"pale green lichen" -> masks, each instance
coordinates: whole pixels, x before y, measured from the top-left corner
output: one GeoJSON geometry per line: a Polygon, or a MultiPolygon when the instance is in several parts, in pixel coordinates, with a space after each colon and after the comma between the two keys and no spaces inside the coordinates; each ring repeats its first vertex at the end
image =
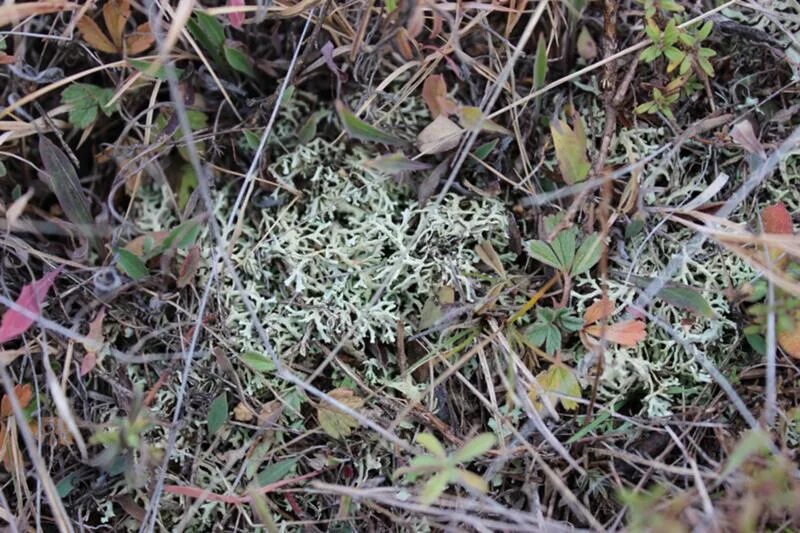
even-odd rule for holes
{"type": "MultiPolygon", "coordinates": [[[[474,301],[478,259],[472,248],[482,239],[493,239],[502,247],[506,228],[506,215],[500,201],[466,198],[451,194],[441,203],[420,207],[405,186],[398,185],[390,178],[369,171],[360,163],[371,154],[318,139],[281,157],[270,168],[272,175],[285,185],[304,190],[301,197],[290,199],[284,207],[259,210],[249,216],[250,223],[244,226],[232,258],[239,267],[247,294],[281,357],[292,357],[314,349],[314,340],[333,345],[347,335],[356,348],[367,342],[393,342],[398,320],[409,326],[417,321],[425,300],[441,283],[462,287],[466,301],[474,301]],[[382,294],[373,303],[376,293],[385,287],[382,294]]],[[[255,349],[258,344],[250,319],[235,291],[227,291],[224,303],[230,324],[245,349],[255,349]]],[[[274,198],[291,198],[286,192],[275,192],[274,198]]]]}

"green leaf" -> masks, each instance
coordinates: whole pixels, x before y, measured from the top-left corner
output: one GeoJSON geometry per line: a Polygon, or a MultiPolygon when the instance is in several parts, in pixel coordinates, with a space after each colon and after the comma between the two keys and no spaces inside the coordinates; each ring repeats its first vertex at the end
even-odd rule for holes
{"type": "Polygon", "coordinates": [[[603,249],[603,245],[601,237],[598,233],[592,233],[584,239],[576,253],[574,261],[571,270],[572,275],[578,275],[588,271],[600,260],[603,249]]]}
{"type": "Polygon", "coordinates": [[[422,455],[412,458],[409,462],[409,467],[415,471],[434,471],[439,469],[442,465],[442,457],[436,457],[429,455],[422,455]]]}
{"type": "Polygon", "coordinates": [[[208,430],[211,435],[216,434],[228,420],[229,412],[228,407],[227,396],[225,392],[223,392],[212,401],[207,414],[207,420],[208,430]]]}
{"type": "Polygon", "coordinates": [[[260,136],[250,130],[244,130],[243,133],[245,146],[250,150],[253,151],[257,150],[260,143],[260,136]]]}
{"type": "Polygon", "coordinates": [[[540,33],[538,40],[536,54],[534,64],[534,89],[537,90],[543,87],[545,83],[548,66],[547,49],[545,40],[543,35],[540,33]]]}
{"type": "Polygon", "coordinates": [[[289,458],[270,464],[257,474],[256,479],[257,484],[262,487],[279,481],[283,479],[293,471],[298,461],[298,458],[289,458]]]}
{"type": "Polygon", "coordinates": [[[656,45],[651,45],[643,50],[640,55],[640,59],[645,62],[649,63],[660,57],[661,53],[661,49],[655,46],[656,45]]]}
{"type": "Polygon", "coordinates": [[[117,265],[120,269],[123,272],[131,278],[135,280],[139,280],[148,276],[149,272],[146,265],[140,258],[130,251],[123,248],[117,250],[117,265]]]}
{"type": "Polygon", "coordinates": [[[428,169],[432,166],[426,163],[409,159],[403,153],[398,151],[392,154],[383,155],[376,158],[364,161],[364,165],[386,174],[393,175],[409,172],[428,169]]]}
{"type": "Polygon", "coordinates": [[[193,168],[190,164],[186,164],[181,174],[180,179],[177,196],[178,196],[178,206],[180,210],[184,210],[188,202],[189,197],[199,184],[198,180],[193,168]]]}
{"type": "Polygon", "coordinates": [[[440,458],[446,458],[446,451],[438,439],[433,435],[429,433],[421,433],[416,436],[415,441],[426,449],[431,454],[440,458]]]}
{"type": "Polygon", "coordinates": [[[669,304],[681,309],[693,312],[712,319],[715,315],[715,312],[701,294],[694,289],[687,287],[664,287],[656,296],[669,304]]]}
{"type": "Polygon", "coordinates": [[[714,70],[712,65],[707,58],[701,56],[697,58],[698,64],[705,74],[710,77],[714,77],[714,70]]]}
{"type": "Polygon", "coordinates": [[[746,334],[745,337],[749,345],[759,354],[763,356],[767,353],[765,340],[763,336],[758,334],[746,334]]]}
{"type": "Polygon", "coordinates": [[[525,330],[525,336],[528,341],[535,346],[540,347],[544,344],[547,339],[548,334],[548,330],[555,327],[549,324],[534,323],[525,330]]]}
{"type": "Polygon", "coordinates": [[[397,6],[397,0],[386,0],[385,3],[386,10],[387,14],[389,14],[396,10],[397,6]]]}
{"type": "Polygon", "coordinates": [[[707,21],[699,30],[697,34],[697,38],[702,41],[709,37],[712,31],[713,27],[713,21],[707,21]]]}
{"type": "Polygon", "coordinates": [[[482,161],[492,152],[498,143],[498,139],[492,139],[494,140],[484,143],[477,148],[476,148],[473,154],[476,158],[482,161]]]}
{"type": "Polygon", "coordinates": [[[545,343],[545,351],[550,354],[554,354],[561,349],[562,341],[562,336],[560,330],[554,326],[550,326],[547,331],[547,335],[545,343]]]}
{"type": "Polygon", "coordinates": [[[263,354],[257,352],[251,351],[243,354],[241,358],[244,363],[252,369],[259,372],[268,373],[275,371],[275,366],[272,360],[263,354]]]}
{"type": "Polygon", "coordinates": [[[73,83],[62,92],[61,99],[63,103],[71,106],[69,113],[69,120],[76,128],[83,129],[92,124],[98,116],[98,110],[102,111],[105,115],[110,117],[117,109],[116,103],[112,106],[107,105],[115,95],[113,90],[104,88],[89,84],[73,83]]]}
{"type": "Polygon", "coordinates": [[[7,169],[3,161],[0,161],[0,178],[2,178],[6,176],[7,174],[7,169]]]}
{"type": "Polygon", "coordinates": [[[90,204],[81,184],[75,169],[67,155],[46,137],[40,135],[38,147],[45,173],[46,181],[54,194],[69,221],[76,225],[80,233],[87,237],[99,250],[100,244],[93,231],[93,221],[90,211],[90,204]]]}
{"type": "Polygon", "coordinates": [[[570,227],[559,232],[552,241],[550,245],[560,265],[565,272],[570,271],[574,259],[577,246],[576,242],[577,238],[578,229],[574,227],[570,227]]]}
{"type": "Polygon", "coordinates": [[[748,459],[754,455],[764,455],[768,453],[770,440],[769,434],[762,430],[750,430],[741,438],[729,456],[726,466],[720,476],[723,479],[742,466],[748,459]]]}
{"type": "Polygon", "coordinates": [[[679,32],[675,19],[671,19],[667,24],[662,34],[662,41],[665,47],[673,44],[677,41],[679,32]]]}
{"type": "Polygon", "coordinates": [[[540,387],[532,386],[529,393],[530,398],[538,412],[545,409],[539,397],[538,388],[540,388],[547,398],[551,405],[555,408],[558,402],[567,410],[572,410],[576,409],[578,405],[576,401],[562,396],[567,396],[575,398],[581,398],[581,387],[573,371],[562,364],[555,364],[539,374],[535,378],[540,387]]]}
{"type": "MultiPolygon", "coordinates": [[[[129,65],[147,76],[163,81],[166,81],[168,77],[166,67],[155,62],[150,62],[138,59],[128,58],[129,65]]],[[[175,67],[173,67],[175,71],[175,75],[179,80],[185,70],[175,67]]]]}
{"type": "Polygon", "coordinates": [[[57,483],[56,488],[59,497],[64,498],[68,496],[72,491],[74,487],[74,482],[75,474],[68,474],[57,483]]]}
{"type": "Polygon", "coordinates": [[[192,246],[195,242],[202,228],[199,216],[184,222],[172,229],[160,245],[155,247],[148,255],[148,258],[161,254],[170,249],[184,249],[192,246]]]}
{"type": "Polygon", "coordinates": [[[450,475],[450,471],[443,471],[436,474],[429,479],[424,486],[420,498],[420,504],[429,505],[436,501],[439,498],[446,488],[450,475]]]}
{"type": "Polygon", "coordinates": [[[557,270],[566,271],[569,265],[566,266],[560,263],[559,259],[553,251],[549,244],[540,240],[536,240],[529,243],[528,251],[530,256],[538,261],[557,269],[557,270]]]}
{"type": "Polygon", "coordinates": [[[317,136],[317,128],[319,121],[327,115],[327,111],[323,110],[319,110],[308,117],[297,132],[298,141],[302,144],[307,144],[317,136]]]}
{"type": "Polygon", "coordinates": [[[406,142],[398,138],[388,134],[368,124],[360,119],[347,108],[343,102],[336,100],[335,107],[343,128],[351,137],[364,141],[398,146],[407,144],[406,142]]]}
{"type": "Polygon", "coordinates": [[[645,114],[653,112],[657,108],[657,104],[653,101],[649,101],[637,106],[634,110],[636,114],[645,114]]]}
{"type": "Polygon", "coordinates": [[[222,58],[222,49],[225,39],[224,29],[221,23],[215,18],[203,12],[197,11],[194,19],[187,20],[187,27],[192,36],[203,50],[211,55],[212,61],[218,65],[223,65],[222,58]]]}
{"type": "Polygon", "coordinates": [[[481,476],[463,469],[457,469],[458,477],[461,484],[478,492],[485,493],[488,491],[488,484],[481,476]]]}
{"type": "MultiPolygon", "coordinates": [[[[322,401],[317,410],[317,415],[320,426],[326,434],[335,439],[346,437],[351,434],[354,428],[358,427],[359,423],[357,420],[326,401],[322,401]]],[[[354,410],[357,410],[364,405],[364,400],[355,394],[352,390],[345,388],[338,388],[328,392],[329,397],[354,410]]]]}
{"type": "Polygon", "coordinates": [[[453,454],[451,458],[456,464],[468,462],[488,452],[497,442],[495,435],[491,433],[482,433],[464,444],[463,447],[453,454]]]}
{"type": "Polygon", "coordinates": [[[635,217],[631,219],[630,223],[626,225],[625,230],[624,238],[629,241],[634,237],[640,233],[641,233],[645,226],[645,222],[641,218],[635,217]]]}
{"type": "Polygon", "coordinates": [[[661,39],[661,31],[655,22],[652,18],[648,18],[645,28],[645,32],[652,42],[659,43],[661,39]]]}
{"type": "Polygon", "coordinates": [[[239,49],[231,47],[225,47],[224,52],[225,58],[227,62],[233,69],[250,77],[255,77],[255,73],[250,63],[249,57],[239,49]]]}
{"type": "Polygon", "coordinates": [[[568,184],[574,184],[584,181],[589,173],[591,166],[587,156],[587,142],[581,117],[576,117],[574,124],[574,129],[569,127],[565,122],[559,119],[550,120],[550,128],[558,162],[564,181],[568,184]]]}

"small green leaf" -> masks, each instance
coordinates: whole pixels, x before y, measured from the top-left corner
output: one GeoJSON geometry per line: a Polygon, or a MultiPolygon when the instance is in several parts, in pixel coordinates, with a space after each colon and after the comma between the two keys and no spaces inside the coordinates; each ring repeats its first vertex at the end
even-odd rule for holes
{"type": "Polygon", "coordinates": [[[70,494],[74,488],[74,482],[75,474],[68,474],[57,483],[56,488],[59,497],[64,498],[70,494]]]}
{"type": "Polygon", "coordinates": [[[225,392],[223,392],[213,400],[208,410],[207,419],[208,430],[211,435],[216,434],[228,420],[229,414],[227,396],[225,392]]]}
{"type": "Polygon", "coordinates": [[[574,227],[570,227],[559,232],[552,241],[550,245],[561,266],[564,271],[570,271],[574,259],[577,246],[576,242],[577,238],[578,229],[574,227]]]}
{"type": "Polygon", "coordinates": [[[534,89],[537,90],[543,87],[545,83],[548,67],[547,46],[543,34],[540,34],[538,40],[536,54],[534,64],[534,89]]]}
{"type": "Polygon", "coordinates": [[[572,275],[578,275],[589,271],[600,259],[602,255],[603,247],[602,239],[598,233],[593,233],[584,239],[576,253],[574,261],[571,270],[572,275]]]}
{"type": "Polygon", "coordinates": [[[397,7],[397,0],[386,0],[385,3],[386,10],[387,14],[389,14],[395,11],[397,7]]]}
{"type": "Polygon", "coordinates": [[[274,483],[283,479],[293,471],[298,461],[298,458],[289,458],[270,464],[257,474],[256,479],[257,484],[262,487],[274,483]]]}
{"type": "Polygon", "coordinates": [[[704,40],[709,37],[712,31],[713,27],[713,21],[708,21],[698,30],[697,36],[699,40],[704,40]]]}
{"type": "Polygon", "coordinates": [[[6,176],[7,174],[7,169],[3,161],[0,161],[0,178],[2,178],[6,176]]]}
{"type": "Polygon", "coordinates": [[[150,251],[147,258],[162,254],[169,249],[184,249],[192,246],[195,242],[202,228],[199,216],[184,222],[171,230],[161,244],[150,251]]]}
{"type": "Polygon", "coordinates": [[[705,74],[710,77],[714,77],[714,71],[713,67],[706,57],[701,56],[697,58],[698,64],[705,74]]]}
{"type": "Polygon", "coordinates": [[[242,361],[252,369],[259,372],[268,373],[275,371],[275,366],[272,360],[263,354],[251,351],[244,353],[241,357],[242,361]]]}
{"type": "MultiPolygon", "coordinates": [[[[155,62],[150,62],[138,59],[128,58],[129,65],[147,76],[163,81],[166,81],[168,77],[166,67],[155,62]]],[[[175,71],[175,75],[179,80],[185,70],[175,67],[173,67],[175,71]]]]}
{"type": "Polygon", "coordinates": [[[224,52],[225,58],[228,63],[233,69],[250,77],[255,77],[255,73],[250,63],[249,57],[239,49],[231,47],[225,47],[224,52]]]}
{"type": "Polygon", "coordinates": [[[76,225],[79,231],[99,248],[100,244],[94,233],[89,201],[83,189],[75,169],[67,155],[46,137],[39,136],[39,151],[44,169],[47,182],[70,222],[76,225]]]}
{"type": "Polygon", "coordinates": [[[257,150],[260,143],[260,136],[250,130],[244,130],[243,133],[244,138],[244,142],[246,146],[249,150],[253,151],[257,150]]]}
{"type": "Polygon", "coordinates": [[[651,45],[643,50],[640,55],[640,59],[645,62],[649,63],[661,56],[661,50],[657,46],[651,45]]]}
{"type": "Polygon", "coordinates": [[[300,144],[307,144],[316,137],[318,124],[322,118],[323,118],[329,113],[324,110],[320,110],[308,117],[297,132],[297,137],[300,144]]]}
{"type": "Polygon", "coordinates": [[[644,221],[640,218],[635,217],[631,219],[630,223],[626,225],[625,230],[625,239],[629,241],[634,237],[642,232],[645,225],[644,221]]]}
{"type": "Polygon", "coordinates": [[[194,19],[187,20],[187,26],[192,36],[199,44],[202,49],[210,54],[212,59],[216,64],[221,65],[221,50],[225,40],[225,35],[223,26],[217,19],[201,11],[196,11],[194,19]]]}
{"type": "Polygon", "coordinates": [[[664,287],[656,296],[669,304],[681,309],[697,313],[708,318],[712,318],[716,315],[714,311],[702,295],[694,289],[687,287],[664,287]]]}
{"type": "Polygon", "coordinates": [[[412,458],[409,462],[409,467],[414,470],[425,471],[439,469],[442,465],[442,457],[436,457],[429,455],[422,455],[412,458]]]}
{"type": "Polygon", "coordinates": [[[364,141],[379,143],[398,146],[407,144],[406,142],[398,138],[388,134],[368,124],[360,119],[347,108],[343,102],[336,100],[335,105],[337,112],[343,128],[351,137],[364,141]]]}
{"type": "Polygon", "coordinates": [[[484,493],[488,492],[488,484],[481,476],[463,469],[457,469],[460,484],[479,492],[484,493]]]}
{"type": "Polygon", "coordinates": [[[117,109],[117,105],[108,106],[114,95],[114,90],[104,88],[89,84],[73,83],[62,92],[61,97],[62,102],[70,106],[69,120],[76,128],[83,129],[92,124],[98,116],[98,110],[103,112],[105,116],[111,116],[117,109]]]}
{"type": "Polygon", "coordinates": [[[193,168],[190,164],[186,164],[181,174],[180,179],[177,196],[179,209],[184,210],[188,202],[189,197],[199,184],[198,180],[193,168]]]}
{"type": "Polygon", "coordinates": [[[431,454],[440,458],[446,458],[446,451],[438,439],[433,435],[429,433],[421,433],[416,436],[415,441],[426,449],[431,454]]]}
{"type": "Polygon", "coordinates": [[[480,160],[484,160],[494,149],[498,143],[498,139],[492,139],[494,140],[484,143],[477,148],[476,148],[473,154],[476,158],[480,160]]]}
{"type": "Polygon", "coordinates": [[[424,485],[420,498],[420,503],[426,505],[430,505],[438,499],[445,490],[450,477],[450,471],[442,471],[431,477],[424,485]]]}
{"type": "Polygon", "coordinates": [[[149,272],[146,265],[138,256],[126,249],[117,249],[117,265],[126,275],[135,280],[139,280],[148,276],[149,272]]]}
{"type": "MultiPolygon", "coordinates": [[[[763,336],[758,334],[746,334],[745,337],[749,345],[759,354],[763,356],[767,354],[766,344],[765,340],[763,336]]],[[[755,329],[761,329],[759,326],[755,329]]]]}
{"type": "Polygon", "coordinates": [[[645,32],[652,42],[659,43],[661,39],[661,31],[655,22],[652,18],[648,18],[645,28],[645,32]]]}
{"type": "Polygon", "coordinates": [[[569,265],[563,265],[550,246],[550,245],[543,241],[539,240],[536,240],[529,243],[528,251],[530,256],[538,261],[548,265],[558,270],[565,271],[568,269],[569,265]]]}
{"type": "Polygon", "coordinates": [[[497,442],[495,435],[491,433],[482,433],[464,444],[462,448],[455,452],[451,458],[456,464],[462,463],[466,463],[488,452],[497,442]]]}

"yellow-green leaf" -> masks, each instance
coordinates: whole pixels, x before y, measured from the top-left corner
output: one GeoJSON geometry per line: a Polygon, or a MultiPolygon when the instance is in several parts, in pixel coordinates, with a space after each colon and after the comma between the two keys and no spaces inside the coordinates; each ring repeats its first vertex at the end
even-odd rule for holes
{"type": "Polygon", "coordinates": [[[480,127],[481,131],[495,133],[499,133],[505,135],[513,135],[510,131],[488,118],[484,118],[480,108],[472,106],[463,106],[460,110],[460,120],[462,127],[468,130],[474,130],[480,127]]]}
{"type": "Polygon", "coordinates": [[[587,156],[587,142],[581,117],[576,117],[573,129],[562,119],[551,119],[550,127],[559,167],[565,182],[569,184],[579,183],[585,180],[590,170],[590,163],[587,156]]]}
{"type": "MultiPolygon", "coordinates": [[[[342,412],[330,404],[323,401],[319,406],[317,413],[320,426],[326,434],[336,439],[348,436],[359,425],[358,421],[349,415],[342,412]]],[[[337,388],[327,394],[332,398],[352,409],[357,409],[363,406],[364,400],[355,394],[352,390],[344,388],[337,388]]]]}
{"type": "Polygon", "coordinates": [[[382,131],[361,120],[351,111],[347,107],[341,100],[336,100],[335,107],[343,128],[352,137],[363,141],[374,142],[390,145],[399,146],[406,144],[403,140],[382,131]]]}
{"type": "Polygon", "coordinates": [[[576,409],[578,405],[575,400],[563,397],[581,398],[581,387],[573,371],[562,364],[558,363],[552,365],[546,370],[542,372],[535,377],[539,387],[533,386],[529,394],[531,400],[538,411],[544,411],[544,406],[540,398],[538,389],[540,388],[553,408],[560,402],[564,409],[568,410],[572,410],[576,409]]]}

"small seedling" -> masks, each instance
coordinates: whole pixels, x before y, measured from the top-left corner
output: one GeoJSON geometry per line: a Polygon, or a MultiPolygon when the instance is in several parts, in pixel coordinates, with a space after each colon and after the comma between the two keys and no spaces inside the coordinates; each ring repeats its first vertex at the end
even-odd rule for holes
{"type": "Polygon", "coordinates": [[[426,449],[430,454],[418,455],[411,460],[408,467],[401,468],[396,471],[395,476],[404,475],[406,480],[412,482],[420,476],[430,476],[424,485],[420,497],[420,502],[428,506],[436,501],[446,489],[448,485],[459,484],[469,489],[484,493],[488,490],[487,482],[478,475],[459,466],[487,453],[497,443],[494,435],[490,433],[483,433],[466,442],[463,447],[452,454],[448,455],[444,447],[436,437],[429,433],[423,433],[416,436],[416,442],[426,449]]]}

